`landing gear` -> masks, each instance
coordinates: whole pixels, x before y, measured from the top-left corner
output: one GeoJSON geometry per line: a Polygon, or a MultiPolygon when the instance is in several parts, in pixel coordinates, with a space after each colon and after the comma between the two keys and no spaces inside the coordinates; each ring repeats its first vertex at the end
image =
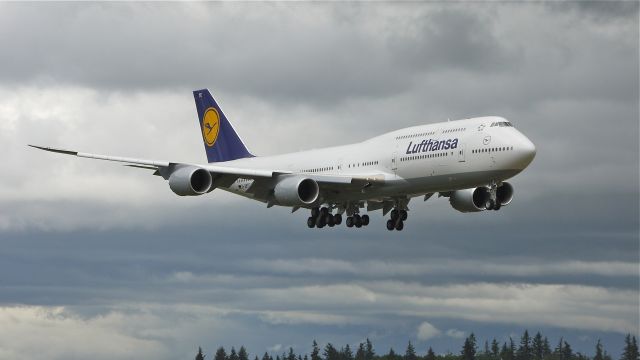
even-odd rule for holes
{"type": "Polygon", "coordinates": [[[359,228],[366,226],[370,223],[370,218],[368,214],[360,215],[358,212],[358,207],[344,207],[340,208],[341,213],[332,214],[332,208],[336,208],[333,206],[328,207],[315,207],[311,209],[311,215],[307,220],[307,226],[310,228],[322,228],[326,226],[331,227],[342,224],[343,220],[342,212],[345,212],[350,215],[346,217],[345,223],[348,228],[354,227],[359,228]]]}
{"type": "Polygon", "coordinates": [[[396,207],[391,211],[390,216],[391,218],[386,222],[386,226],[389,231],[395,230],[399,231],[403,230],[404,226],[404,221],[406,221],[408,217],[408,212],[404,209],[399,209],[396,207]]]}

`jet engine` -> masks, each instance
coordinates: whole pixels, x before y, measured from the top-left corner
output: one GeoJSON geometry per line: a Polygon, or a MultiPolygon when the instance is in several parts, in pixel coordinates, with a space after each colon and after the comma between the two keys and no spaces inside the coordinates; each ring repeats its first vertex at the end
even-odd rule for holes
{"type": "Polygon", "coordinates": [[[292,206],[309,205],[316,201],[319,195],[319,185],[315,180],[299,176],[289,176],[281,179],[276,185],[274,189],[274,196],[279,205],[288,206],[292,206]]]}
{"type": "MultiPolygon", "coordinates": [[[[453,208],[461,212],[477,212],[486,210],[490,202],[491,197],[489,188],[485,187],[478,187],[469,189],[459,190],[452,192],[449,198],[450,203],[453,208]]],[[[496,202],[501,206],[507,205],[512,201],[514,190],[511,184],[504,182],[496,189],[496,202]]]]}
{"type": "Polygon", "coordinates": [[[186,166],[178,169],[171,174],[169,178],[169,186],[173,192],[180,196],[192,196],[201,195],[209,191],[211,188],[213,180],[211,174],[205,169],[193,166],[186,166]]]}

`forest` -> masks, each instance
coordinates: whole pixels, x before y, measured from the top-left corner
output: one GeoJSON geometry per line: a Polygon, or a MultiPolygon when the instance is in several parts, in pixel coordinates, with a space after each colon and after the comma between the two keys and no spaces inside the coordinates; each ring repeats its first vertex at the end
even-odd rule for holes
{"type": "MultiPolygon", "coordinates": [[[[619,359],[613,359],[604,348],[600,340],[594,345],[594,351],[592,356],[573,351],[570,344],[561,337],[552,347],[547,337],[538,332],[532,337],[526,329],[519,341],[515,341],[511,338],[502,344],[495,339],[479,344],[473,332],[464,340],[459,353],[452,353],[436,354],[430,346],[425,355],[419,355],[409,340],[404,353],[397,353],[392,347],[386,354],[377,354],[372,343],[369,339],[359,344],[355,352],[348,344],[338,349],[335,345],[328,343],[321,349],[314,339],[312,346],[311,354],[296,354],[292,348],[281,354],[274,357],[266,351],[260,359],[257,354],[253,360],[640,360],[636,336],[629,334],[625,335],[624,348],[619,359]]],[[[228,353],[221,345],[213,356],[213,360],[249,360],[249,356],[246,348],[242,345],[237,352],[233,346],[228,353]]],[[[200,347],[194,360],[205,360],[206,356],[200,347]]]]}

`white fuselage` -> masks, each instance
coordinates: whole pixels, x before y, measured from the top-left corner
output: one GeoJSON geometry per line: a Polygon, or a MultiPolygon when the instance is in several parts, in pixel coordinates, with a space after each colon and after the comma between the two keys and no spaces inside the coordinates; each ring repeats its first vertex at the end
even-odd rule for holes
{"type": "MultiPolygon", "coordinates": [[[[331,202],[392,198],[402,196],[409,197],[438,192],[445,192],[486,185],[493,181],[498,183],[512,177],[520,172],[532,161],[536,151],[532,142],[502,117],[481,117],[412,127],[390,132],[359,143],[280,155],[240,159],[219,164],[224,166],[259,169],[272,169],[310,175],[330,175],[366,177],[377,181],[383,185],[346,192],[324,194],[324,201],[331,202]]],[[[266,200],[245,192],[253,180],[239,179],[230,186],[223,189],[262,201],[266,200]]]]}

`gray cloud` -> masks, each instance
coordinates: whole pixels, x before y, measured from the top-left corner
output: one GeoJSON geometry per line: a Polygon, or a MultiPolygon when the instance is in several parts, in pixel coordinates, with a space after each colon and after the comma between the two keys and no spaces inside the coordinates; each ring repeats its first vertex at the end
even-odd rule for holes
{"type": "Polygon", "coordinates": [[[311,341],[355,344],[369,335],[381,351],[415,340],[419,350],[458,351],[461,336],[468,333],[504,340],[526,327],[540,329],[552,336],[567,336],[575,350],[590,353],[598,337],[614,355],[621,346],[620,333],[638,329],[638,27],[637,4],[569,4],[253,4],[0,4],[0,95],[0,149],[4,165],[0,183],[0,325],[0,355],[9,358],[35,346],[25,332],[47,336],[51,357],[130,357],[130,348],[144,349],[150,358],[189,357],[199,344],[210,354],[217,345],[246,345],[254,352],[288,348],[307,352],[311,341]],[[506,116],[538,146],[538,155],[529,169],[512,180],[517,192],[514,202],[499,213],[459,214],[443,199],[413,200],[406,230],[391,237],[376,213],[371,226],[358,232],[342,228],[327,233],[304,228],[305,213],[265,207],[218,191],[192,200],[175,197],[161,180],[137,169],[43,153],[24,146],[32,143],[126,156],[183,161],[204,161],[190,90],[208,85],[254,153],[267,155],[356,141],[401,127],[442,120],[494,114],[506,116]],[[108,352],[110,343],[123,343],[119,353],[108,352]]]}

